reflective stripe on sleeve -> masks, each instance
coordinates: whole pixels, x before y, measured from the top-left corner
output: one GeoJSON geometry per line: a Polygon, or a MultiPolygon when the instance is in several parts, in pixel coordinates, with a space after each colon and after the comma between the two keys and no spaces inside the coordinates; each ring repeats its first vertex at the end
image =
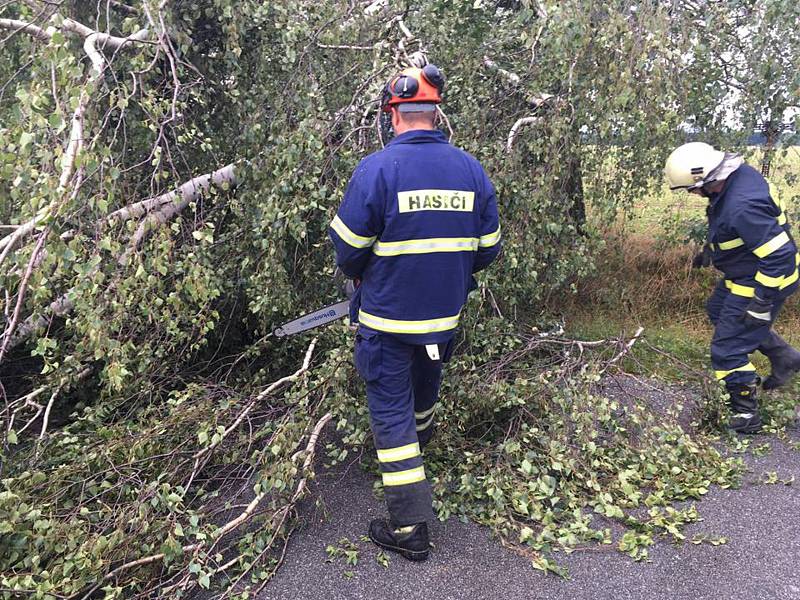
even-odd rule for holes
{"type": "Polygon", "coordinates": [[[400,241],[388,242],[377,241],[373,247],[373,252],[379,256],[393,256],[411,254],[418,254],[444,252],[462,252],[477,251],[479,241],[478,238],[425,238],[400,241]]]}
{"type": "Polygon", "coordinates": [[[451,330],[456,328],[459,321],[460,313],[452,316],[434,319],[413,321],[405,320],[397,320],[385,318],[373,315],[362,310],[359,310],[359,322],[366,326],[376,330],[392,333],[417,334],[421,334],[451,330]]]}
{"type": "Polygon", "coordinates": [[[351,246],[357,248],[368,248],[374,243],[376,238],[375,236],[369,237],[361,236],[355,233],[347,227],[337,214],[332,221],[330,226],[340,237],[344,241],[351,246]]]}
{"type": "Polygon", "coordinates": [[[479,240],[479,246],[482,248],[486,248],[491,247],[495,245],[500,241],[501,237],[500,227],[498,227],[496,231],[486,235],[481,236],[479,240]]]}
{"type": "Polygon", "coordinates": [[[743,366],[728,370],[719,370],[715,371],[715,375],[718,380],[723,379],[732,373],[742,371],[747,372],[756,371],[756,367],[750,362],[743,366]]]}
{"type": "Polygon", "coordinates": [[[378,460],[383,463],[401,461],[421,455],[421,453],[418,441],[414,443],[399,447],[383,449],[377,449],[378,460]]]}
{"type": "Polygon", "coordinates": [[[763,258],[769,255],[789,242],[789,237],[786,231],[784,231],[764,244],[753,250],[753,253],[760,258],[763,258]]]}
{"type": "Polygon", "coordinates": [[[383,472],[382,477],[384,486],[393,486],[406,485],[422,481],[426,479],[424,468],[422,465],[411,469],[397,472],[383,472]]]}
{"type": "Polygon", "coordinates": [[[773,288],[781,286],[785,279],[785,276],[772,277],[764,274],[759,271],[756,274],[754,278],[756,282],[760,283],[765,286],[773,288]]]}
{"type": "Polygon", "coordinates": [[[719,243],[717,247],[721,250],[728,250],[743,246],[745,242],[742,238],[736,238],[731,240],[719,243]]]}
{"type": "Polygon", "coordinates": [[[755,294],[755,289],[754,287],[737,284],[730,280],[725,280],[725,285],[733,294],[744,297],[752,298],[755,294]]]}

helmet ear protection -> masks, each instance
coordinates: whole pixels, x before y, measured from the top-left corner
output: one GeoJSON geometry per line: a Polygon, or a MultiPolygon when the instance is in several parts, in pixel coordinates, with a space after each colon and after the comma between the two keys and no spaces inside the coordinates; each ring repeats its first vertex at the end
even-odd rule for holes
{"type": "Polygon", "coordinates": [[[391,95],[404,99],[410,98],[414,97],[419,89],[419,84],[415,78],[409,75],[401,75],[392,82],[390,91],[391,95]]]}
{"type": "Polygon", "coordinates": [[[445,81],[444,76],[440,69],[435,65],[429,63],[424,66],[422,70],[422,76],[427,82],[436,87],[440,94],[443,92],[444,85],[445,81]]]}
{"type": "Polygon", "coordinates": [[[426,102],[437,103],[441,102],[441,95],[444,87],[445,79],[440,69],[432,64],[427,64],[422,69],[416,68],[404,69],[401,74],[390,80],[385,87],[382,98],[381,107],[384,112],[390,112],[390,106],[407,102],[426,102]]]}

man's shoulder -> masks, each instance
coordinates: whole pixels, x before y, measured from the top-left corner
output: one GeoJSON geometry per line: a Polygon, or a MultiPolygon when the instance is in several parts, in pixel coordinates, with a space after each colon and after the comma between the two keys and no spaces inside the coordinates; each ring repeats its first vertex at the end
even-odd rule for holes
{"type": "Polygon", "coordinates": [[[766,184],[766,181],[762,174],[756,169],[747,163],[743,163],[735,172],[743,181],[766,184]]]}
{"type": "Polygon", "coordinates": [[[469,152],[452,144],[442,145],[447,149],[445,151],[449,156],[451,160],[460,162],[460,163],[474,171],[480,172],[484,171],[483,167],[478,159],[469,152]]]}
{"type": "Polygon", "coordinates": [[[743,165],[733,173],[730,183],[730,187],[726,195],[725,208],[731,219],[750,218],[746,216],[753,210],[772,212],[776,206],[771,198],[768,183],[758,170],[747,164],[743,165]]]}
{"type": "Polygon", "coordinates": [[[740,166],[734,173],[731,183],[731,195],[737,200],[743,201],[762,200],[769,200],[769,187],[768,183],[758,170],[745,163],[740,166]]]}
{"type": "Polygon", "coordinates": [[[368,155],[362,158],[354,169],[351,180],[362,180],[372,178],[380,170],[381,166],[385,159],[384,150],[379,150],[368,155]]]}

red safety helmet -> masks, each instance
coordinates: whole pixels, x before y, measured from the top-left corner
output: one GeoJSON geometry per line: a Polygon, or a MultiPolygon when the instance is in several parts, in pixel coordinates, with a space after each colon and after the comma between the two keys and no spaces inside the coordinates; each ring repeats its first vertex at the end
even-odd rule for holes
{"type": "Polygon", "coordinates": [[[432,64],[428,64],[421,68],[411,67],[404,70],[388,82],[384,89],[381,107],[384,112],[389,112],[396,104],[401,112],[418,112],[435,111],[435,105],[443,101],[441,96],[444,85],[444,77],[439,68],[432,64]]]}

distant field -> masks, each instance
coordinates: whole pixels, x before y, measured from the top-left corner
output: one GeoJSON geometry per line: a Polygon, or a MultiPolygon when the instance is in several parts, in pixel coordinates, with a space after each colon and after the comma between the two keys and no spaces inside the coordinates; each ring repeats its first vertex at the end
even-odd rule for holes
{"type": "MultiPolygon", "coordinates": [[[[670,191],[665,182],[661,190],[642,197],[635,205],[628,216],[627,229],[639,233],[651,233],[656,236],[664,233],[676,224],[692,218],[704,218],[706,202],[703,198],[683,192],[678,193],[670,191]]],[[[773,158],[769,180],[777,189],[789,206],[790,217],[795,216],[795,225],[800,211],[800,145],[778,150],[773,158]]],[[[750,149],[745,158],[749,164],[760,169],[762,152],[760,148],[755,147],[750,149]]]]}
{"type": "MultiPolygon", "coordinates": [[[[698,343],[703,352],[711,329],[705,315],[704,304],[720,274],[713,269],[692,270],[691,261],[697,246],[683,242],[691,231],[689,224],[693,221],[697,226],[693,240],[704,237],[706,199],[691,194],[671,192],[665,183],[661,190],[644,196],[613,227],[603,227],[606,246],[596,260],[597,272],[578,283],[579,292],[565,306],[565,312],[577,330],[584,334],[613,335],[615,331],[634,330],[640,324],[677,346],[686,343],[698,343]]],[[[797,232],[800,225],[800,145],[779,151],[773,159],[770,179],[786,202],[790,221],[797,232]]],[[[787,302],[777,328],[792,341],[800,345],[800,294],[796,294],[787,302]]],[[[745,158],[750,164],[760,169],[760,149],[753,149],[745,158]]]]}

